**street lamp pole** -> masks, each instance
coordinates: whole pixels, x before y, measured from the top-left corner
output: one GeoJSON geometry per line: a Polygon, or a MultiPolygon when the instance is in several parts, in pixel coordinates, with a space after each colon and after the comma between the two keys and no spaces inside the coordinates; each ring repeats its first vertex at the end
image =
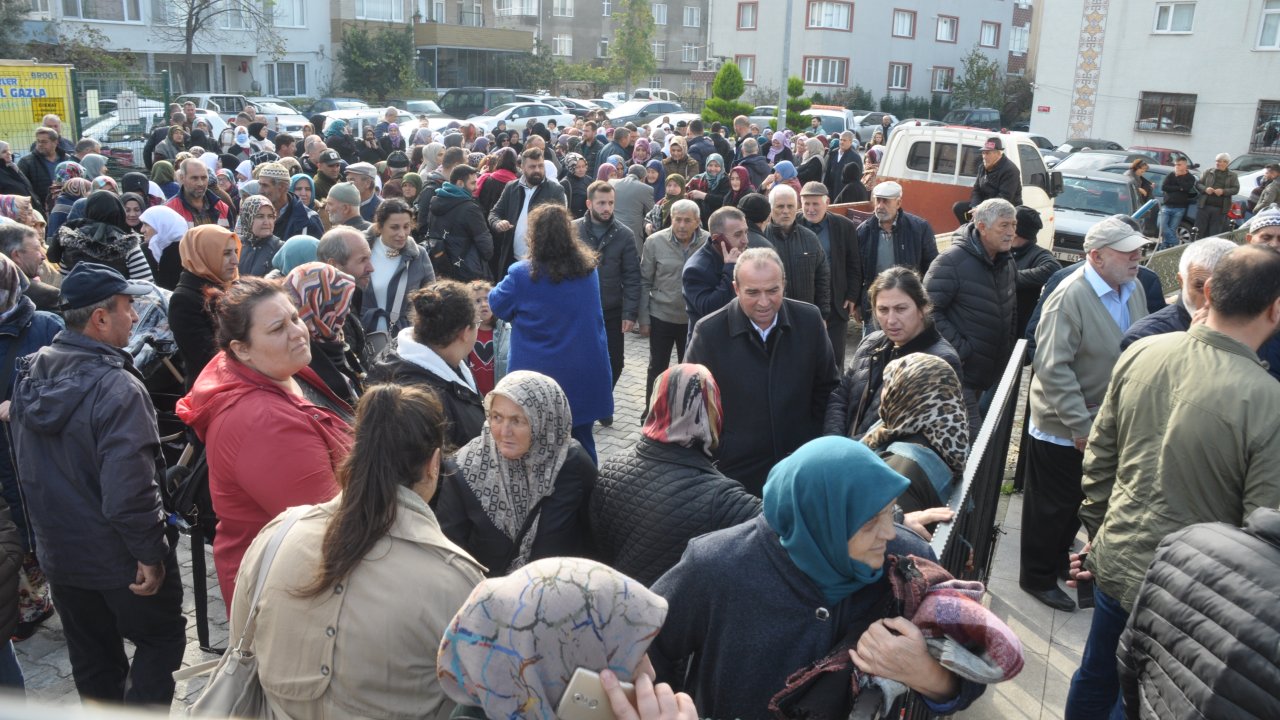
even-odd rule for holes
{"type": "Polygon", "coordinates": [[[793,0],[787,0],[785,10],[784,42],[783,42],[781,66],[782,70],[781,85],[779,92],[779,97],[777,119],[778,125],[776,129],[781,130],[785,128],[787,112],[786,106],[788,94],[787,89],[788,82],[793,10],[793,0]]]}

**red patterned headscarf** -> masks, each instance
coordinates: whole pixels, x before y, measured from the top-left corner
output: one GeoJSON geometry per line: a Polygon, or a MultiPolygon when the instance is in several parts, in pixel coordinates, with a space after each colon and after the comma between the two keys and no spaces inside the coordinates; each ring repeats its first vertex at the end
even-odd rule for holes
{"type": "Polygon", "coordinates": [[[685,363],[676,365],[663,372],[656,380],[648,415],[642,430],[644,436],[654,441],[690,447],[698,447],[709,456],[717,448],[723,422],[719,390],[708,368],[702,365],[685,363]]]}
{"type": "Polygon", "coordinates": [[[343,325],[350,310],[356,284],[351,276],[338,270],[327,263],[309,262],[296,267],[286,276],[284,284],[286,291],[299,311],[299,316],[309,329],[313,337],[321,341],[330,342],[341,340],[343,325]]]}

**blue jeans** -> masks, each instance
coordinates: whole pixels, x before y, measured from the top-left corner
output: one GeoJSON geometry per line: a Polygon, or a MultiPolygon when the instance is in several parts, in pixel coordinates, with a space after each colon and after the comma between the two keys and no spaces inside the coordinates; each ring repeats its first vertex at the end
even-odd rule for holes
{"type": "Polygon", "coordinates": [[[1159,226],[1162,239],[1160,247],[1162,249],[1176,246],[1178,242],[1177,229],[1187,213],[1187,208],[1175,208],[1166,206],[1161,209],[1159,217],[1159,226]]]}
{"type": "Polygon", "coordinates": [[[0,688],[22,691],[25,687],[23,671],[16,657],[15,651],[11,640],[6,640],[0,647],[0,688]]]}
{"type": "Polygon", "coordinates": [[[1118,601],[1094,587],[1095,606],[1090,630],[1083,653],[1081,665],[1072,678],[1064,715],[1065,720],[1096,720],[1102,718],[1109,720],[1124,720],[1124,715],[1119,680],[1117,655],[1119,639],[1127,622],[1128,614],[1118,601]]]}
{"type": "Polygon", "coordinates": [[[581,425],[576,425],[571,428],[571,437],[577,440],[589,454],[593,462],[598,463],[593,432],[594,421],[581,425]]]}

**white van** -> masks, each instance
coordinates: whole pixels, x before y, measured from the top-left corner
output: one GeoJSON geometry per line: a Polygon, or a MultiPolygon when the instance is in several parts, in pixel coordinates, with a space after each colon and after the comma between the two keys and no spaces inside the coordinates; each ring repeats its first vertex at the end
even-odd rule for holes
{"type": "Polygon", "coordinates": [[[672,91],[659,88],[638,88],[633,93],[631,100],[657,100],[676,103],[680,103],[680,99],[678,95],[672,91]]]}

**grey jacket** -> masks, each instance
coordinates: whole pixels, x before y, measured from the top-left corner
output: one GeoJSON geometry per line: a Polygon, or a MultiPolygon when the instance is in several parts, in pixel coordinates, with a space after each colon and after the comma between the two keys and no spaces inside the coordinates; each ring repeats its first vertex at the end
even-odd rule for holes
{"type": "Polygon", "coordinates": [[[19,361],[18,380],[11,407],[13,446],[20,476],[32,480],[22,487],[42,567],[52,583],[91,589],[121,589],[136,581],[137,563],[160,564],[168,552],[161,499],[157,479],[164,470],[154,406],[128,354],[69,329],[56,335],[52,344],[19,361]]]}
{"type": "Polygon", "coordinates": [[[647,325],[651,316],[669,323],[683,324],[688,322],[683,294],[682,275],[684,267],[689,258],[706,244],[711,235],[705,230],[697,227],[686,252],[669,228],[655,233],[645,240],[641,260],[641,280],[642,286],[639,317],[641,325],[647,325]]]}
{"type": "Polygon", "coordinates": [[[641,181],[629,175],[611,183],[615,191],[615,202],[614,219],[631,230],[639,255],[646,234],[644,228],[646,215],[655,205],[653,188],[641,181]]]}
{"type": "Polygon", "coordinates": [[[614,216],[602,237],[598,240],[587,223],[591,223],[590,214],[572,222],[581,242],[598,253],[598,269],[602,309],[606,314],[620,309],[624,320],[637,320],[641,295],[641,282],[639,258],[631,230],[614,216]]]}

